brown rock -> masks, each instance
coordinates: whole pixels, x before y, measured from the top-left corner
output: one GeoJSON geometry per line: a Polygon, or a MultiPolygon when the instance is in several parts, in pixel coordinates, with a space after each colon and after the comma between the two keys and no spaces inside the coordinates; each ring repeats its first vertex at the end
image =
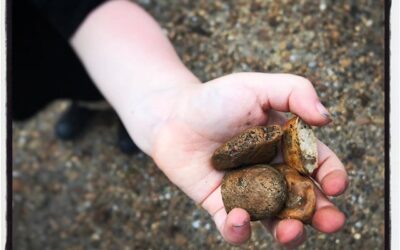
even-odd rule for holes
{"type": "Polygon", "coordinates": [[[346,68],[350,66],[351,64],[351,60],[349,58],[346,58],[342,59],[339,61],[340,65],[342,68],[346,68]]]}
{"type": "Polygon", "coordinates": [[[291,119],[285,124],[284,129],[283,137],[282,146],[283,157],[286,164],[295,169],[302,174],[309,175],[318,167],[317,154],[317,141],[311,127],[308,125],[297,116],[291,119]]]}
{"type": "Polygon", "coordinates": [[[233,138],[219,147],[214,153],[211,160],[215,169],[220,170],[224,170],[234,168],[241,166],[262,163],[268,163],[276,156],[282,133],[281,127],[277,125],[265,127],[259,126],[248,129],[233,138]]]}
{"type": "Polygon", "coordinates": [[[181,246],[185,246],[187,243],[187,239],[183,234],[179,233],[175,235],[174,240],[176,245],[181,246]]]}
{"type": "Polygon", "coordinates": [[[310,222],[315,210],[316,200],[316,195],[314,189],[314,183],[310,178],[302,176],[294,169],[284,164],[272,165],[281,172],[285,177],[287,185],[288,190],[288,194],[286,202],[284,208],[277,216],[282,219],[297,219],[302,221],[305,223],[310,223],[310,222]]]}
{"type": "Polygon", "coordinates": [[[257,165],[237,170],[229,171],[224,177],[222,183],[222,197],[226,211],[229,213],[233,208],[244,208],[250,215],[250,219],[253,221],[272,217],[281,211],[287,197],[287,186],[284,177],[280,172],[268,165],[257,165]]]}

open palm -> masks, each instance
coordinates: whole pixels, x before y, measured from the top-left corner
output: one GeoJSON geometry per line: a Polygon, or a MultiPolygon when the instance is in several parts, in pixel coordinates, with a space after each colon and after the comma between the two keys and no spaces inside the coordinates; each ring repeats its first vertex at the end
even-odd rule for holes
{"type": "MultiPolygon", "coordinates": [[[[170,180],[174,183],[196,202],[202,205],[212,216],[218,229],[227,241],[234,244],[240,244],[247,240],[250,236],[251,231],[248,213],[242,209],[234,209],[227,215],[222,200],[220,186],[224,173],[216,170],[211,166],[210,159],[214,150],[225,141],[249,127],[274,123],[284,124],[285,118],[280,112],[291,112],[296,114],[311,125],[320,126],[329,122],[328,114],[322,107],[312,86],[306,79],[298,76],[285,74],[243,73],[238,73],[219,78],[201,85],[197,85],[184,91],[174,103],[174,109],[163,124],[158,132],[152,152],[153,157],[157,164],[170,180]]],[[[319,168],[313,175],[323,190],[318,194],[317,209],[312,221],[312,225],[321,232],[330,233],[339,230],[343,225],[345,220],[344,215],[325,197],[340,195],[347,187],[347,175],[342,164],[333,152],[323,144],[319,142],[319,168]]],[[[282,245],[295,246],[305,240],[305,231],[302,223],[297,220],[272,220],[261,221],[273,234],[282,245]]]]}

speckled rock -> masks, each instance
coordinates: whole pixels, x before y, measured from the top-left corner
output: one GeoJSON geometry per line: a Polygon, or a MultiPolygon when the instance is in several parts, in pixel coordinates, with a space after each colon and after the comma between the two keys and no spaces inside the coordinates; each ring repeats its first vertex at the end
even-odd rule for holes
{"type": "Polygon", "coordinates": [[[227,213],[228,213],[235,208],[242,208],[248,212],[252,221],[272,218],[282,210],[288,196],[288,190],[286,181],[283,174],[271,166],[263,164],[250,166],[236,170],[228,171],[224,176],[221,187],[221,192],[224,205],[227,213]]]}
{"type": "Polygon", "coordinates": [[[232,169],[243,166],[263,163],[266,164],[273,160],[278,153],[278,149],[281,143],[281,138],[283,133],[280,125],[274,125],[270,126],[258,126],[250,128],[232,138],[218,148],[215,151],[211,158],[211,162],[214,168],[218,170],[225,170],[232,169]]]}

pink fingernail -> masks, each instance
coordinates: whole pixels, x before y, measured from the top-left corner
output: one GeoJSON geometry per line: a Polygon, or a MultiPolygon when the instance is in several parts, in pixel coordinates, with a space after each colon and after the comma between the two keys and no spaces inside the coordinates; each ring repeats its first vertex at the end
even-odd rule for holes
{"type": "Polygon", "coordinates": [[[296,242],[300,240],[300,238],[301,240],[303,236],[303,232],[300,232],[293,240],[293,242],[296,242]]]}
{"type": "Polygon", "coordinates": [[[326,119],[331,120],[332,120],[331,117],[330,113],[328,111],[324,106],[322,103],[318,102],[316,105],[316,107],[320,114],[326,118],[326,119]]]}
{"type": "Polygon", "coordinates": [[[286,249],[296,249],[299,245],[304,240],[303,237],[305,236],[303,232],[299,233],[289,244],[289,245],[286,246],[286,249]]]}
{"type": "Polygon", "coordinates": [[[248,224],[250,222],[248,221],[244,221],[240,224],[234,224],[233,227],[236,228],[240,228],[248,224]]]}

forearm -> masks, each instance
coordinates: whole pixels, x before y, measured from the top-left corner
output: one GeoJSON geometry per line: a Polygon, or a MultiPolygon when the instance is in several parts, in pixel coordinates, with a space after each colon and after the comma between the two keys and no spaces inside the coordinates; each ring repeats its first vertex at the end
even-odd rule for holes
{"type": "MultiPolygon", "coordinates": [[[[107,2],[92,12],[81,25],[72,38],[71,43],[96,85],[119,114],[123,120],[129,120],[136,123],[142,121],[133,121],[129,114],[135,112],[136,107],[153,93],[168,89],[179,88],[189,84],[198,83],[198,79],[183,65],[169,41],[153,18],[138,6],[128,1],[120,0],[107,2]]],[[[139,131],[149,124],[137,125],[135,140],[148,140],[149,135],[138,135],[142,133],[150,133],[150,131],[139,131]]],[[[144,151],[149,151],[151,146],[149,142],[138,142],[144,151]]]]}

